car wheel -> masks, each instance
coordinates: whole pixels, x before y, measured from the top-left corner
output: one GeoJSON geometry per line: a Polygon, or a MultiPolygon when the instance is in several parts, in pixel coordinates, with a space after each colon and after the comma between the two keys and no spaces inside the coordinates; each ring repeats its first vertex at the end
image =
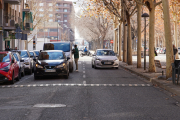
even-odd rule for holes
{"type": "Polygon", "coordinates": [[[97,69],[96,65],[95,64],[94,62],[94,68],[97,69]]]}
{"type": "Polygon", "coordinates": [[[65,77],[63,78],[68,79],[69,74],[68,76],[69,72],[68,74],[63,76],[65,77]]]}
{"type": "Polygon", "coordinates": [[[69,70],[72,74],[73,70],[73,62],[72,65],[70,66],[72,66],[69,70]]]}
{"type": "Polygon", "coordinates": [[[34,80],[37,80],[39,77],[35,75],[34,76],[34,80]]]}
{"type": "Polygon", "coordinates": [[[24,77],[25,73],[24,69],[23,72],[21,74],[22,77],[24,77]]]}
{"type": "Polygon", "coordinates": [[[20,75],[19,77],[20,74],[18,72],[18,75],[16,79],[16,81],[19,81],[20,79],[20,75]]]}
{"type": "Polygon", "coordinates": [[[12,80],[11,79],[10,84],[14,84],[15,80],[14,82],[14,73],[13,71],[12,80]]]}
{"type": "Polygon", "coordinates": [[[29,70],[29,75],[33,74],[32,73],[32,69],[29,70]]]}
{"type": "Polygon", "coordinates": [[[119,69],[119,67],[116,67],[116,69],[119,69]]]}
{"type": "Polygon", "coordinates": [[[19,79],[21,79],[21,69],[19,72],[19,79]]]}
{"type": "Polygon", "coordinates": [[[93,62],[92,64],[92,68],[94,68],[93,62]]]}

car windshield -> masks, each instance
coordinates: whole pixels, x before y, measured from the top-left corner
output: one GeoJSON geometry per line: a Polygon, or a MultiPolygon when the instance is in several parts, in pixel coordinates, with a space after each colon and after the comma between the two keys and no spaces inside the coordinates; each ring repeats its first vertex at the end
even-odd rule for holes
{"type": "Polygon", "coordinates": [[[34,51],[38,57],[39,53],[38,51],[34,51]]]}
{"type": "Polygon", "coordinates": [[[57,60],[64,59],[64,57],[62,52],[41,52],[39,56],[39,60],[57,60]]]}
{"type": "Polygon", "coordinates": [[[27,51],[18,51],[18,52],[22,58],[29,57],[27,51]]]}
{"type": "Polygon", "coordinates": [[[97,50],[97,51],[96,55],[101,56],[115,56],[114,51],[110,50],[97,50]]]}
{"type": "Polygon", "coordinates": [[[79,49],[80,50],[84,50],[85,47],[83,46],[79,46],[78,50],[79,49]]]}
{"type": "Polygon", "coordinates": [[[29,52],[31,56],[34,56],[34,53],[33,52],[29,52]]]}
{"type": "Polygon", "coordinates": [[[45,43],[44,46],[44,50],[61,50],[65,52],[69,52],[70,50],[70,43],[45,43]]]}
{"type": "Polygon", "coordinates": [[[13,53],[13,54],[17,61],[19,61],[19,59],[16,53],[13,53]]]}
{"type": "Polygon", "coordinates": [[[9,54],[7,53],[0,53],[0,62],[10,62],[9,54]]]}

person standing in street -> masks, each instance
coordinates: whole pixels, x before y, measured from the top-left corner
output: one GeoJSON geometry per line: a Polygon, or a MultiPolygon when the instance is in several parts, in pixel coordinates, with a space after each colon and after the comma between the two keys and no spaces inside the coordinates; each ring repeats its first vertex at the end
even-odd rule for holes
{"type": "Polygon", "coordinates": [[[74,56],[76,67],[76,71],[78,71],[78,63],[79,55],[79,51],[76,44],[75,46],[74,44],[74,48],[76,49],[73,50],[74,56]]]}
{"type": "Polygon", "coordinates": [[[9,44],[5,50],[6,51],[10,51],[9,44]]]}
{"type": "Polygon", "coordinates": [[[174,46],[176,45],[173,45],[173,49],[174,59],[174,61],[176,57],[175,57],[178,51],[176,47],[174,46]]]}

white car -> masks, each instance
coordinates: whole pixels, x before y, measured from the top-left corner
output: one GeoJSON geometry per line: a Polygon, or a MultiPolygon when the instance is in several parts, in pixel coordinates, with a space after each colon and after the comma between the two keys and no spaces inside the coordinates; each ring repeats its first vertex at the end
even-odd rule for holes
{"type": "Polygon", "coordinates": [[[95,53],[94,55],[93,53],[92,62],[92,68],[114,68],[118,69],[119,67],[119,61],[114,52],[115,51],[113,51],[110,49],[97,49],[95,53]]]}

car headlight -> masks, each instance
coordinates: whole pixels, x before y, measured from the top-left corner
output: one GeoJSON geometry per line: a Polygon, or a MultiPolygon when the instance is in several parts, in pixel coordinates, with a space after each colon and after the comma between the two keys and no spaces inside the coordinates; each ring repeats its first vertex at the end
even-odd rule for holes
{"type": "Polygon", "coordinates": [[[96,57],[96,61],[101,61],[101,59],[97,58],[96,57]]]}
{"type": "Polygon", "coordinates": [[[61,64],[55,67],[56,68],[61,68],[65,66],[67,64],[64,63],[62,64],[61,64]]]}
{"type": "Polygon", "coordinates": [[[5,72],[8,72],[10,68],[10,63],[9,65],[0,69],[1,70],[5,72]]]}
{"type": "Polygon", "coordinates": [[[43,66],[36,64],[36,67],[39,68],[43,68],[43,66]]]}

